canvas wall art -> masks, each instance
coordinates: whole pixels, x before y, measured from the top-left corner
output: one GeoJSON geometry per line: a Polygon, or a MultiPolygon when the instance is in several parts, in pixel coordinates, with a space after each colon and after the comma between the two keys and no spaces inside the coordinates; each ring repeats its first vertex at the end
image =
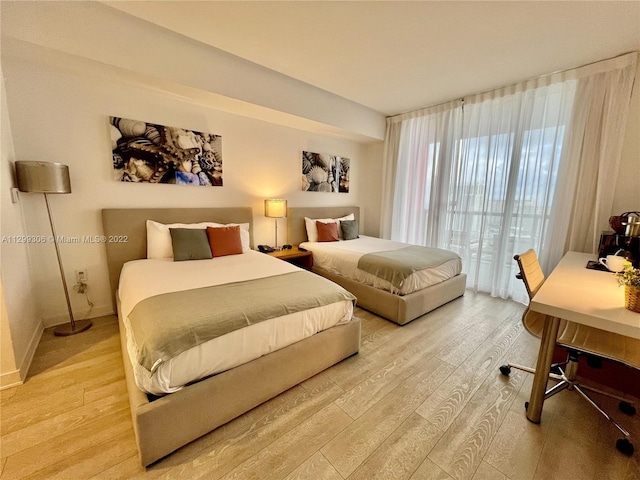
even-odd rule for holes
{"type": "Polygon", "coordinates": [[[350,158],[302,151],[302,191],[308,191],[349,193],[350,158]]]}
{"type": "Polygon", "coordinates": [[[109,124],[111,135],[113,165],[116,181],[206,186],[222,186],[222,141],[220,135],[184,129],[117,117],[109,117],[109,124]]]}

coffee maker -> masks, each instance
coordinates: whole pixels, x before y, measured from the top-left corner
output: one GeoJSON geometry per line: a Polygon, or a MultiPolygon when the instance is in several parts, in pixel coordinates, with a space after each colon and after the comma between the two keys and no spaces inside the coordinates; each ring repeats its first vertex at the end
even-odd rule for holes
{"type": "Polygon", "coordinates": [[[629,260],[635,268],[640,268],[640,212],[626,212],[619,216],[612,216],[609,221],[614,231],[605,231],[600,235],[599,254],[600,258],[615,254],[619,251],[618,255],[623,256],[629,260]]]}

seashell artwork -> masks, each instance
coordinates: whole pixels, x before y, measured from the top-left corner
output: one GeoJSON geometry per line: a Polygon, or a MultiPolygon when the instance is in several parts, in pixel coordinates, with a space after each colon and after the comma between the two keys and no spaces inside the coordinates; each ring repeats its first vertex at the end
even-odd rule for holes
{"type": "Polygon", "coordinates": [[[155,170],[148,165],[144,160],[132,158],[129,163],[129,173],[133,174],[138,177],[142,181],[148,181],[154,176],[155,170]]]}
{"type": "Polygon", "coordinates": [[[317,156],[316,156],[318,164],[322,165],[322,167],[326,169],[330,169],[333,162],[331,156],[324,154],[317,154],[317,156]]]}
{"type": "Polygon", "coordinates": [[[149,125],[146,129],[144,135],[147,138],[153,143],[156,145],[159,145],[161,141],[161,136],[158,130],[158,129],[153,126],[149,125]]]}
{"type": "Polygon", "coordinates": [[[350,158],[339,157],[339,161],[336,162],[336,178],[338,181],[338,192],[343,193],[349,193],[350,158]]]}
{"type": "Polygon", "coordinates": [[[310,160],[303,156],[302,163],[302,171],[303,175],[305,175],[310,172],[311,169],[313,165],[312,164],[310,160]]]}
{"type": "Polygon", "coordinates": [[[349,188],[350,160],[349,158],[302,151],[302,191],[330,192],[334,192],[349,193],[349,188]]]}
{"type": "Polygon", "coordinates": [[[220,135],[161,125],[117,117],[109,117],[110,135],[112,146],[112,159],[114,170],[114,178],[118,181],[138,183],[157,183],[208,186],[222,186],[222,141],[220,135]]]}
{"type": "Polygon", "coordinates": [[[309,173],[309,178],[313,183],[320,184],[326,182],[328,178],[328,172],[319,166],[314,166],[309,173]]]}
{"type": "Polygon", "coordinates": [[[330,183],[326,182],[323,182],[319,184],[317,188],[317,191],[322,192],[332,192],[332,186],[330,183]]]}
{"type": "Polygon", "coordinates": [[[121,133],[125,137],[135,137],[144,135],[147,125],[143,122],[133,120],[114,117],[110,117],[112,118],[112,125],[116,127],[121,133]]]}
{"type": "Polygon", "coordinates": [[[114,154],[113,157],[113,165],[114,169],[117,169],[122,170],[124,167],[125,163],[122,157],[118,154],[114,154]]]}
{"type": "Polygon", "coordinates": [[[307,175],[303,174],[301,178],[302,178],[302,190],[305,191],[309,190],[310,184],[309,180],[307,177],[307,175]]]}
{"type": "Polygon", "coordinates": [[[118,140],[122,139],[122,135],[121,133],[115,126],[111,125],[110,126],[110,135],[111,139],[112,149],[113,150],[116,148],[118,140]]]}

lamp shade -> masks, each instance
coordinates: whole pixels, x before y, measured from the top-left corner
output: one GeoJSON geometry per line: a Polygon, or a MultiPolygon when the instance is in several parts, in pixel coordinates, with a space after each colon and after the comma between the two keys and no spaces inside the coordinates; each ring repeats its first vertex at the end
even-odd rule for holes
{"type": "Polygon", "coordinates": [[[265,216],[272,218],[283,218],[287,216],[287,201],[282,199],[266,199],[265,202],[265,216]]]}
{"type": "Polygon", "coordinates": [[[69,169],[67,165],[56,163],[32,161],[16,161],[15,163],[18,186],[19,190],[23,192],[34,193],[45,193],[49,194],[58,193],[71,193],[71,187],[69,173],[69,169]]]}

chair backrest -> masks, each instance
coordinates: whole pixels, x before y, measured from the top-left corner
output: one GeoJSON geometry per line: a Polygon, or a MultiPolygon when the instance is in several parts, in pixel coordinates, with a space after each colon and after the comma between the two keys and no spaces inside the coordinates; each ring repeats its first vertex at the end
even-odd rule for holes
{"type": "Polygon", "coordinates": [[[514,258],[518,264],[520,275],[524,283],[530,300],[536,294],[538,290],[544,282],[545,278],[539,263],[536,253],[533,249],[529,249],[529,250],[519,255],[515,255],[514,258]]]}
{"type": "MultiPolygon", "coordinates": [[[[529,250],[519,255],[514,256],[520,271],[518,278],[522,279],[525,285],[530,300],[534,296],[544,282],[545,278],[539,263],[536,253],[533,249],[529,250]]],[[[523,323],[527,331],[540,339],[545,322],[546,315],[535,312],[527,308],[523,314],[523,323]]]]}

